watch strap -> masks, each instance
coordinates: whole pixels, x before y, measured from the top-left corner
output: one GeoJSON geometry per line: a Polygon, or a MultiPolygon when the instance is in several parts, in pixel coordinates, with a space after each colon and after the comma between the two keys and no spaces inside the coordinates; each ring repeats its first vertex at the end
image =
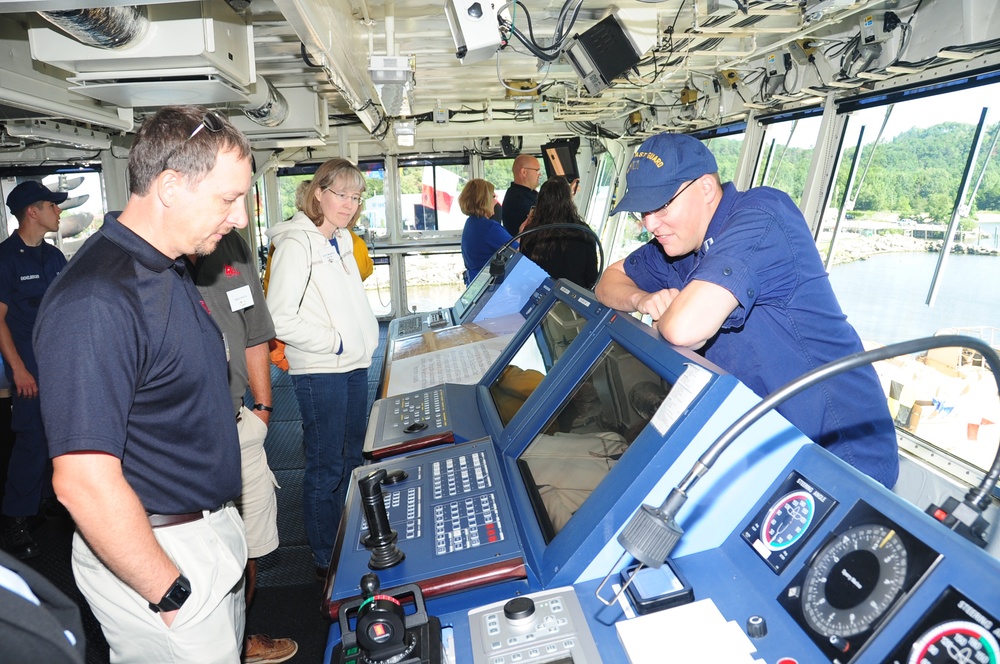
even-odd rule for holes
{"type": "Polygon", "coordinates": [[[272,406],[267,406],[261,403],[255,403],[252,407],[253,410],[257,410],[266,412],[270,413],[274,411],[272,406]]]}

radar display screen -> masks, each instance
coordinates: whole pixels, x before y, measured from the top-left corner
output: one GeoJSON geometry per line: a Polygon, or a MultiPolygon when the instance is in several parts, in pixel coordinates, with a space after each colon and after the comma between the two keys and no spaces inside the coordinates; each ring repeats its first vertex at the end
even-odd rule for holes
{"type": "Polygon", "coordinates": [[[610,471],[657,411],[673,386],[613,340],[590,370],[574,388],[518,459],[518,465],[546,544],[552,540],[610,471]]]}

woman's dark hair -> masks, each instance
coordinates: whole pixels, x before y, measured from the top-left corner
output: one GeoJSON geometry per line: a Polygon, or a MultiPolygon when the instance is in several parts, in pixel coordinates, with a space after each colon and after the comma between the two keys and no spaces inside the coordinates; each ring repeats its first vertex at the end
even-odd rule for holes
{"type": "MultiPolygon", "coordinates": [[[[531,221],[526,225],[524,230],[559,223],[569,223],[586,225],[580,216],[575,205],[571,188],[567,180],[562,177],[554,177],[547,180],[540,188],[531,221]]],[[[568,239],[591,241],[588,233],[560,228],[549,230],[540,230],[524,237],[520,242],[521,249],[525,254],[540,258],[548,257],[562,241],[568,239]]]]}

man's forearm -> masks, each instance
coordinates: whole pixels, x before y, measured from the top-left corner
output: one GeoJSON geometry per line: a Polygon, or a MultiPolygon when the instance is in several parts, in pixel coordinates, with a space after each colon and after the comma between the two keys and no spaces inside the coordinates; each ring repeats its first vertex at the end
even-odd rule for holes
{"type": "Polygon", "coordinates": [[[270,407],[272,400],[270,373],[270,358],[267,342],[253,346],[248,347],[245,352],[248,371],[249,388],[255,403],[262,403],[270,407]]]}
{"type": "Polygon", "coordinates": [[[158,603],[180,573],[177,567],[160,546],[154,535],[145,511],[139,499],[122,475],[120,461],[111,455],[98,453],[60,455],[53,460],[53,486],[57,496],[70,513],[85,540],[101,561],[124,582],[148,601],[158,603]]]}
{"type": "Polygon", "coordinates": [[[630,312],[636,311],[637,301],[648,294],[636,286],[634,282],[622,271],[614,268],[615,264],[605,271],[595,289],[598,300],[604,305],[617,310],[630,312]]]}

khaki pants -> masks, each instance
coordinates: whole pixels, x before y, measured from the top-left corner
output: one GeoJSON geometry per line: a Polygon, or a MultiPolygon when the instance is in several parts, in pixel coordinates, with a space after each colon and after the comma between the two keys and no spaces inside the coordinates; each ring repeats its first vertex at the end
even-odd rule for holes
{"type": "Polygon", "coordinates": [[[277,519],[276,481],[267,461],[264,444],[268,428],[261,419],[245,407],[241,407],[239,421],[237,425],[241,448],[241,464],[242,492],[236,503],[245,526],[249,558],[259,558],[275,550],[279,546],[277,519]]]}
{"type": "Polygon", "coordinates": [[[243,572],[247,554],[243,525],[235,506],[231,504],[192,523],[155,529],[154,533],[161,546],[191,583],[192,592],[169,629],[141,596],[121,581],[97,558],[78,532],[74,535],[72,561],[77,584],[101,625],[110,649],[110,663],[115,664],[135,663],[140,664],[238,664],[242,655],[245,620],[243,572]]]}

